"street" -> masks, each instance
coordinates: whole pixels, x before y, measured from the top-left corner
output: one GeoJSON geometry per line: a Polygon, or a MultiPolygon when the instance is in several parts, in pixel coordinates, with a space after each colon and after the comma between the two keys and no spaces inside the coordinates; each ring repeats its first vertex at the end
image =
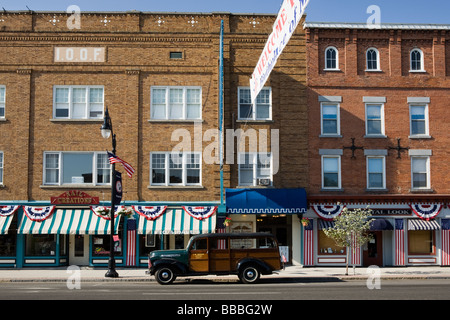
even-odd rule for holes
{"type": "Polygon", "coordinates": [[[225,302],[237,300],[236,301],[313,300],[412,300],[416,299],[425,300],[433,300],[450,299],[450,279],[430,279],[428,280],[385,280],[380,282],[380,289],[368,289],[366,281],[342,281],[308,282],[300,280],[279,282],[265,281],[255,285],[245,285],[238,283],[226,283],[205,281],[177,282],[172,285],[162,286],[154,282],[81,282],[79,289],[69,289],[65,282],[16,282],[0,283],[0,300],[140,300],[151,300],[208,301],[212,300],[225,302]]]}

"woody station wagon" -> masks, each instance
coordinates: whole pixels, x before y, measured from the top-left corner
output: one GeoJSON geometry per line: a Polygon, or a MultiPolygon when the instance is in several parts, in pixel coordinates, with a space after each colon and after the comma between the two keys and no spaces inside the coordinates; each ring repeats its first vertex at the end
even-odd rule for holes
{"type": "Polygon", "coordinates": [[[151,252],[149,256],[150,274],[154,276],[159,284],[170,284],[179,276],[188,276],[214,274],[219,275],[237,274],[242,283],[256,283],[262,275],[270,274],[274,271],[282,269],[282,264],[277,241],[274,236],[266,233],[223,233],[219,234],[206,234],[193,236],[184,250],[163,250],[151,252]]]}

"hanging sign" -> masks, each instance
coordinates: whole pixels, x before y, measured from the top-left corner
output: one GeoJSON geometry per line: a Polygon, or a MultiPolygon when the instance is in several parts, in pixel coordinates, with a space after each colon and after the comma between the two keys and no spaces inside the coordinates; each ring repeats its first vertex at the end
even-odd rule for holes
{"type": "Polygon", "coordinates": [[[444,206],[443,204],[437,204],[433,203],[435,204],[411,204],[410,206],[414,213],[420,218],[427,221],[434,219],[440,212],[444,206]]]}
{"type": "Polygon", "coordinates": [[[55,206],[35,207],[27,206],[23,206],[24,211],[28,218],[33,221],[40,222],[44,221],[45,220],[50,217],[53,213],[55,208],[55,206]]]}
{"type": "Polygon", "coordinates": [[[250,80],[250,87],[252,103],[255,103],[256,98],[266,82],[279,57],[295,31],[298,24],[310,0],[284,0],[270,35],[250,80]]]}
{"type": "Polygon", "coordinates": [[[345,207],[346,206],[341,204],[333,205],[322,205],[318,204],[320,205],[312,205],[312,207],[315,213],[321,218],[327,221],[330,221],[339,216],[342,212],[342,211],[345,207]]]}
{"type": "Polygon", "coordinates": [[[132,207],[134,211],[148,220],[155,220],[161,216],[166,211],[167,207],[168,206],[132,206],[132,207]]]}
{"type": "Polygon", "coordinates": [[[9,216],[13,214],[18,210],[20,206],[18,205],[9,205],[7,206],[0,206],[0,216],[5,217],[9,216]]]}
{"type": "Polygon", "coordinates": [[[188,206],[183,206],[182,208],[184,209],[186,213],[187,213],[194,218],[198,220],[202,220],[206,219],[210,217],[216,212],[217,208],[217,206],[198,207],[188,206]]]}
{"type": "Polygon", "coordinates": [[[114,172],[115,178],[115,189],[114,196],[115,194],[114,204],[116,205],[120,205],[122,198],[123,191],[122,186],[122,176],[120,172],[116,171],[114,172]]]}

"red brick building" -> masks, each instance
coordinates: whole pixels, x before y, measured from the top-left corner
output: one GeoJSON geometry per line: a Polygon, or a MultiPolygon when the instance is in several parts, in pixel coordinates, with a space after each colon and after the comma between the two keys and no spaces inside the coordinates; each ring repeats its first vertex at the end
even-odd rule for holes
{"type": "Polygon", "coordinates": [[[413,265],[420,264],[449,265],[448,219],[450,212],[447,206],[450,200],[449,159],[448,147],[450,143],[448,119],[450,115],[448,104],[450,96],[450,25],[384,25],[374,30],[365,24],[338,24],[309,22],[304,25],[307,34],[309,147],[308,157],[309,161],[308,215],[314,222],[305,232],[303,257],[304,265],[338,265],[346,262],[345,251],[336,247],[321,231],[331,223],[326,220],[339,212],[343,206],[354,208],[370,206],[376,219],[372,229],[375,238],[365,247],[351,249],[350,262],[357,265],[413,265]],[[312,238],[306,237],[311,232],[312,238]]]}

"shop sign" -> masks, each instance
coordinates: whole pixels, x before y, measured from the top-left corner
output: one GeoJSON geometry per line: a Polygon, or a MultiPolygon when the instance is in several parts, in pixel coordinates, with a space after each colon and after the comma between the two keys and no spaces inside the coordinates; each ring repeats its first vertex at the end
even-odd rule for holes
{"type": "Polygon", "coordinates": [[[57,197],[51,197],[51,204],[54,205],[95,205],[99,204],[99,197],[92,197],[86,193],[82,191],[76,190],[73,190],[65,192],[64,193],[57,197]]]}
{"type": "Polygon", "coordinates": [[[54,62],[79,63],[88,62],[97,63],[101,63],[105,62],[105,47],[54,47],[54,62]]]}
{"type": "Polygon", "coordinates": [[[370,209],[372,210],[371,214],[374,215],[406,215],[404,216],[413,214],[412,213],[411,209],[370,209]]]}

